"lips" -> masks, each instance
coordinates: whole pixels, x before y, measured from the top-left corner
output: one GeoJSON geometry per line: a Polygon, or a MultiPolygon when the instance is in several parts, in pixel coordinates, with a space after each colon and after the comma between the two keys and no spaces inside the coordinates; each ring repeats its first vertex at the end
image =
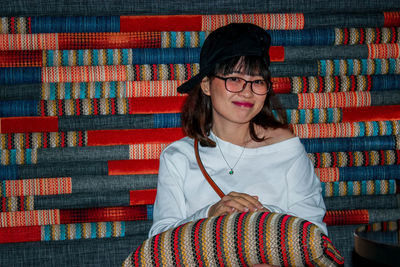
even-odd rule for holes
{"type": "Polygon", "coordinates": [[[247,102],[233,101],[232,103],[240,107],[248,108],[252,108],[254,105],[253,103],[247,102]]]}

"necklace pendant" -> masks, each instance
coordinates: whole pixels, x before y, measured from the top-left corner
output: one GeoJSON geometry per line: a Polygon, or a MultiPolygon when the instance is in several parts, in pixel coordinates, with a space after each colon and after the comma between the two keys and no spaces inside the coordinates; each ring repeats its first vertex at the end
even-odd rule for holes
{"type": "Polygon", "coordinates": [[[233,175],[234,171],[231,169],[229,172],[230,175],[233,175]]]}

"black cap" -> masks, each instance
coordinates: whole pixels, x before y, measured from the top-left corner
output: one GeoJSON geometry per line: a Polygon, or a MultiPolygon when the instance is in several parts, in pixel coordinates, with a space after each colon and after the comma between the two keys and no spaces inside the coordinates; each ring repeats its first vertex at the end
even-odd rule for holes
{"type": "Polygon", "coordinates": [[[178,87],[177,89],[179,93],[187,93],[192,90],[194,86],[200,83],[204,77],[208,75],[214,68],[216,64],[233,57],[250,55],[264,57],[268,64],[270,61],[268,51],[270,46],[271,38],[265,30],[253,24],[247,23],[232,23],[217,29],[208,35],[201,49],[200,56],[200,69],[199,73],[178,87]]]}

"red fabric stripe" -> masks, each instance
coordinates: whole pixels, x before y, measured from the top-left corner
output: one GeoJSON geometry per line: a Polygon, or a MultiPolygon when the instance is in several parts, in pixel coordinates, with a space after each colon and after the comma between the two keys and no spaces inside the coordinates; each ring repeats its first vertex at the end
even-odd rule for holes
{"type": "Polygon", "coordinates": [[[267,260],[265,256],[264,241],[264,223],[265,219],[269,213],[267,212],[265,212],[260,219],[259,228],[259,241],[260,253],[261,259],[263,263],[267,263],[267,260]]]}
{"type": "Polygon", "coordinates": [[[384,12],[384,27],[396,27],[400,26],[400,12],[384,12]]]}
{"type": "Polygon", "coordinates": [[[289,216],[285,215],[283,219],[281,225],[281,241],[280,239],[281,245],[281,252],[282,258],[284,265],[285,266],[289,266],[289,264],[287,254],[287,248],[285,242],[286,244],[286,223],[289,217],[289,216]]]}
{"type": "Polygon", "coordinates": [[[217,256],[219,263],[220,266],[224,266],[222,254],[221,252],[223,249],[221,246],[221,222],[224,217],[222,216],[221,216],[217,219],[216,226],[216,244],[217,256]]]}
{"type": "Polygon", "coordinates": [[[181,112],[182,107],[185,100],[187,96],[176,96],[172,97],[145,97],[129,98],[129,114],[148,114],[153,113],[151,114],[158,113],[177,113],[181,112]]]}
{"type": "Polygon", "coordinates": [[[130,204],[131,206],[136,205],[141,205],[154,204],[154,203],[156,196],[157,190],[155,189],[149,189],[145,190],[134,190],[130,191],[130,204]]]}
{"type": "Polygon", "coordinates": [[[158,16],[120,16],[120,32],[135,32],[158,31],[201,31],[202,19],[202,15],[162,15],[158,16]]]}
{"type": "Polygon", "coordinates": [[[9,118],[0,118],[0,133],[13,133],[34,132],[58,132],[58,117],[11,117],[9,118]]]}
{"type": "Polygon", "coordinates": [[[175,258],[174,266],[176,263],[176,266],[181,266],[180,262],[180,258],[179,251],[180,250],[178,245],[179,235],[180,231],[183,226],[181,225],[176,229],[174,231],[173,247],[175,258]]]}
{"type": "Polygon", "coordinates": [[[368,210],[363,209],[361,210],[331,210],[327,211],[323,221],[329,226],[334,225],[348,225],[361,224],[365,224],[369,223],[369,215],[368,210]]]}
{"type": "Polygon", "coordinates": [[[201,267],[204,265],[202,261],[201,256],[199,240],[200,232],[200,227],[205,219],[201,219],[196,223],[195,224],[194,245],[194,246],[196,253],[196,258],[198,266],[201,267]]]}
{"type": "Polygon", "coordinates": [[[290,93],[291,91],[291,85],[290,78],[286,77],[273,77],[272,79],[271,77],[273,92],[277,94],[283,94],[290,93]]]}
{"type": "Polygon", "coordinates": [[[0,228],[0,243],[8,243],[27,242],[40,241],[41,239],[41,226],[27,226],[25,227],[8,227],[0,228]]]}
{"type": "Polygon", "coordinates": [[[243,217],[244,217],[246,213],[241,213],[238,219],[237,232],[237,245],[238,251],[237,255],[240,260],[242,266],[246,266],[248,265],[244,262],[244,258],[242,246],[243,246],[242,241],[243,227],[245,227],[241,224],[243,224],[243,217]]]}
{"type": "Polygon", "coordinates": [[[159,261],[159,254],[158,250],[160,235],[156,235],[154,238],[154,242],[153,251],[154,254],[156,267],[160,266],[159,261]]]}
{"type": "Polygon", "coordinates": [[[307,264],[307,266],[313,266],[313,265],[310,260],[310,257],[308,249],[308,244],[307,239],[309,227],[311,223],[307,221],[303,226],[302,237],[302,244],[305,260],[307,264]]]}
{"type": "Polygon", "coordinates": [[[269,53],[271,62],[283,62],[285,57],[285,51],[283,46],[271,46],[269,50],[269,53]]]}
{"type": "Polygon", "coordinates": [[[159,165],[159,161],[158,159],[156,160],[122,160],[108,161],[108,175],[118,175],[149,174],[157,174],[158,172],[159,165]]]}
{"type": "Polygon", "coordinates": [[[342,117],[342,122],[370,121],[375,121],[396,120],[400,120],[400,105],[390,105],[388,106],[377,106],[363,107],[343,108],[342,111],[343,119],[342,117]]]}
{"type": "Polygon", "coordinates": [[[161,128],[157,129],[140,129],[118,130],[107,130],[87,131],[87,146],[94,146],[117,145],[130,144],[151,143],[164,142],[166,143],[175,141],[184,137],[185,136],[181,128],[161,128]]]}
{"type": "Polygon", "coordinates": [[[41,67],[42,65],[42,51],[38,50],[25,50],[17,51],[13,50],[15,51],[0,51],[0,67],[41,67]]]}
{"type": "Polygon", "coordinates": [[[110,207],[98,208],[76,209],[70,209],[60,210],[60,224],[76,223],[87,222],[115,221],[122,221],[147,220],[147,210],[146,206],[130,206],[128,207],[110,207]]]}

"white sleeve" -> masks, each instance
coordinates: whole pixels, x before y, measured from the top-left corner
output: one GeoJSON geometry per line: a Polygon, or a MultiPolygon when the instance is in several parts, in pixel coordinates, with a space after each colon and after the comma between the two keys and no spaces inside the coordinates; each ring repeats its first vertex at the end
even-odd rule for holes
{"type": "Polygon", "coordinates": [[[174,152],[178,154],[173,155],[173,153],[164,153],[165,151],[161,155],[160,160],[160,164],[158,177],[157,192],[156,199],[154,204],[153,219],[153,224],[149,233],[149,237],[153,236],[157,234],[185,223],[207,217],[209,206],[207,206],[197,211],[193,214],[188,215],[186,209],[186,203],[185,196],[183,191],[184,181],[186,177],[185,170],[188,159],[181,152],[174,152]]]}
{"type": "Polygon", "coordinates": [[[323,220],[326,210],[324,202],[321,193],[322,192],[321,183],[314,171],[314,167],[304,151],[290,168],[287,174],[287,181],[288,193],[287,197],[288,203],[288,213],[295,216],[305,219],[315,224],[322,229],[325,234],[327,234],[327,228],[323,220]]]}

